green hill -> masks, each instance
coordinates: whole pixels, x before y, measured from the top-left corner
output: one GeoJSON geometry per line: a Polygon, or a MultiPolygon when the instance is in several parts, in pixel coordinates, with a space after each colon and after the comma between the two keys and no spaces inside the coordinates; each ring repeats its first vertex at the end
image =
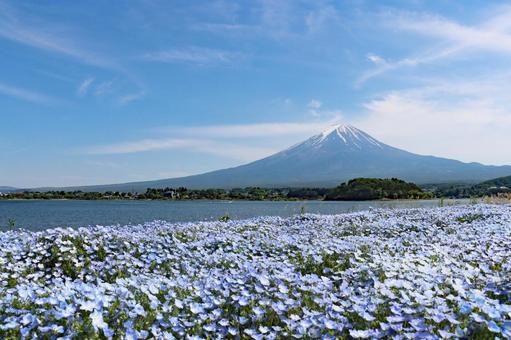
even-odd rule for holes
{"type": "Polygon", "coordinates": [[[472,188],[474,192],[481,194],[487,194],[504,193],[511,192],[511,176],[507,176],[505,177],[501,177],[483,182],[473,186],[472,188]]]}
{"type": "Polygon", "coordinates": [[[491,187],[493,186],[500,187],[507,187],[511,188],[511,176],[506,176],[508,177],[501,177],[483,182],[475,186],[487,187],[491,187]]]}
{"type": "Polygon", "coordinates": [[[437,197],[464,198],[489,196],[501,193],[511,193],[511,176],[504,177],[501,177],[486,181],[473,185],[458,183],[423,186],[424,189],[433,193],[437,197]]]}
{"type": "Polygon", "coordinates": [[[399,179],[394,178],[390,179],[368,178],[356,178],[340,185],[332,190],[326,195],[325,200],[367,200],[390,199],[412,199],[431,198],[431,194],[425,192],[414,183],[409,183],[399,179]]]}

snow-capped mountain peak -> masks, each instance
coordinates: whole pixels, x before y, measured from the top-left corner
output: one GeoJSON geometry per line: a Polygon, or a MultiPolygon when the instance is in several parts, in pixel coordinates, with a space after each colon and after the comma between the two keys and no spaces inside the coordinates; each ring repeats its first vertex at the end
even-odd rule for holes
{"type": "Polygon", "coordinates": [[[487,166],[476,163],[464,163],[454,160],[414,154],[380,142],[355,126],[339,124],[335,125],[316,135],[287,149],[262,159],[233,168],[223,169],[203,174],[179,178],[152,181],[100,186],[67,188],[67,190],[102,191],[123,191],[138,190],[143,193],[147,188],[181,187],[206,189],[207,188],[269,187],[320,187],[335,186],[347,180],[359,177],[398,178],[419,183],[436,183],[454,181],[478,181],[507,176],[511,173],[511,166],[487,166]]]}
{"type": "Polygon", "coordinates": [[[313,137],[313,144],[320,145],[330,141],[335,142],[360,149],[367,147],[374,148],[374,147],[383,148],[385,145],[378,141],[366,133],[351,125],[345,124],[338,124],[329,127],[318,135],[313,137]]]}

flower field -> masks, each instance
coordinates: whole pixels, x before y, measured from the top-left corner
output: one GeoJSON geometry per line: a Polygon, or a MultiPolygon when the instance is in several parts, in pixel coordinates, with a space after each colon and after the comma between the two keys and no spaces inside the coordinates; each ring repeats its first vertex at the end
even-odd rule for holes
{"type": "Polygon", "coordinates": [[[458,337],[480,339],[511,338],[511,205],[472,205],[432,209],[378,210],[330,216],[302,215],[291,218],[264,217],[241,221],[170,224],[158,221],[136,226],[116,226],[73,229],[52,229],[40,232],[18,230],[0,233],[0,338],[233,338],[256,339],[295,338],[447,338],[458,337]]]}

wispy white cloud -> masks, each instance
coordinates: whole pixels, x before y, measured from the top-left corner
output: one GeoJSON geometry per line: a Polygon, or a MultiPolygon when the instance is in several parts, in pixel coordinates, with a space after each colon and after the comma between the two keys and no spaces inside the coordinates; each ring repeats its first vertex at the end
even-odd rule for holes
{"type": "Polygon", "coordinates": [[[193,25],[192,29],[206,31],[226,35],[236,36],[243,39],[252,38],[268,38],[279,41],[286,40],[299,40],[315,38],[319,34],[329,33],[340,27],[342,22],[341,16],[339,10],[329,1],[315,1],[313,2],[261,0],[252,2],[248,13],[249,19],[242,22],[238,21],[239,17],[235,15],[223,21],[207,22],[198,22],[193,25]]]}
{"type": "Polygon", "coordinates": [[[504,152],[511,143],[511,109],[511,94],[508,93],[506,84],[511,81],[511,75],[500,74],[472,81],[465,79],[432,79],[429,85],[406,90],[392,91],[365,103],[366,114],[360,116],[353,123],[389,144],[422,154],[429,154],[468,161],[478,161],[490,164],[511,164],[511,154],[504,152]]]}
{"type": "Polygon", "coordinates": [[[112,80],[108,81],[104,81],[100,83],[95,86],[94,93],[96,96],[100,96],[111,93],[114,91],[114,81],[112,80]]]}
{"type": "Polygon", "coordinates": [[[370,54],[367,58],[380,67],[365,72],[357,81],[357,85],[361,85],[368,80],[385,73],[404,67],[412,67],[436,62],[463,54],[476,52],[497,53],[511,56],[511,35],[509,31],[511,19],[511,6],[500,8],[498,14],[477,25],[464,25],[440,16],[428,14],[401,12],[391,12],[386,19],[392,28],[402,31],[413,32],[435,40],[433,45],[416,55],[393,61],[386,61],[381,57],[370,54]]]}
{"type": "Polygon", "coordinates": [[[511,21],[511,7],[506,7],[497,17],[501,19],[505,18],[508,22],[492,18],[476,26],[468,26],[437,16],[425,15],[411,18],[401,17],[396,23],[399,29],[415,32],[424,35],[450,42],[456,44],[461,49],[470,49],[483,50],[493,52],[499,52],[507,54],[511,53],[511,35],[506,31],[509,27],[508,21],[511,21]]]}
{"type": "Polygon", "coordinates": [[[255,26],[251,25],[243,24],[219,23],[197,22],[199,23],[195,23],[191,29],[199,31],[206,31],[214,33],[232,33],[236,34],[245,32],[246,33],[253,33],[259,30],[259,28],[255,26]]]}
{"type": "Polygon", "coordinates": [[[307,137],[320,131],[329,126],[338,122],[338,119],[330,119],[332,120],[309,122],[277,122],[267,123],[245,124],[218,125],[200,126],[178,126],[174,127],[158,128],[157,131],[183,135],[207,138],[239,139],[252,138],[258,138],[290,136],[300,136],[307,137]]]}
{"type": "Polygon", "coordinates": [[[319,101],[315,99],[312,99],[308,104],[309,115],[310,114],[316,117],[320,116],[320,111],[319,111],[322,105],[323,104],[319,101]]]}
{"type": "Polygon", "coordinates": [[[138,100],[142,99],[146,94],[145,90],[133,93],[124,95],[118,98],[118,103],[121,105],[125,105],[138,100]]]}
{"type": "Polygon", "coordinates": [[[57,23],[44,21],[40,18],[21,11],[5,2],[0,2],[0,38],[7,39],[31,47],[66,56],[82,63],[116,71],[126,72],[116,59],[104,53],[100,52],[89,43],[85,41],[75,27],[63,26],[57,23]]]}
{"type": "Polygon", "coordinates": [[[412,67],[435,62],[442,59],[455,54],[460,50],[460,46],[451,46],[446,48],[437,50],[436,48],[413,57],[409,57],[394,61],[387,61],[382,58],[385,62],[376,63],[379,67],[366,71],[357,79],[356,84],[358,87],[370,79],[381,75],[385,73],[399,69],[403,67],[412,67]]]}
{"type": "Polygon", "coordinates": [[[169,138],[165,139],[145,139],[136,141],[119,143],[95,147],[92,147],[86,150],[86,153],[91,154],[121,154],[142,152],[149,151],[180,148],[187,147],[194,145],[190,140],[178,139],[172,139],[169,138]]]}
{"type": "Polygon", "coordinates": [[[58,102],[58,100],[50,96],[30,90],[25,89],[9,85],[10,84],[0,83],[0,94],[1,94],[26,101],[35,103],[48,104],[54,103],[58,102]]]}
{"type": "Polygon", "coordinates": [[[194,152],[209,154],[222,157],[244,161],[248,161],[267,156],[274,152],[274,149],[242,145],[235,143],[230,143],[218,142],[214,140],[200,139],[190,139],[163,138],[161,139],[147,139],[101,146],[93,147],[86,149],[85,153],[93,155],[124,154],[175,149],[187,150],[194,152]]]}
{"type": "Polygon", "coordinates": [[[447,76],[441,73],[422,73],[406,79],[412,84],[405,90],[390,90],[364,103],[365,115],[360,115],[353,123],[359,126],[383,141],[410,151],[469,161],[477,161],[490,164],[511,164],[511,154],[503,153],[507,145],[511,145],[511,109],[511,95],[507,89],[511,79],[511,74],[498,66],[492,71],[478,67],[481,63],[475,62],[473,68],[465,68],[459,73],[459,62],[470,62],[471,58],[483,56],[487,59],[503,56],[511,56],[511,7],[499,7],[495,14],[476,24],[469,25],[435,15],[419,13],[391,12],[386,18],[392,28],[426,38],[422,40],[421,48],[410,56],[395,61],[369,55],[368,58],[377,66],[361,76],[358,81],[359,85],[374,77],[406,67],[411,68],[448,62],[453,66],[447,76]]]}
{"type": "Polygon", "coordinates": [[[94,81],[94,78],[90,77],[88,77],[81,82],[77,90],[77,94],[80,96],[85,96],[87,93],[90,87],[94,81]]]}
{"type": "Polygon", "coordinates": [[[315,33],[320,31],[328,27],[331,27],[339,24],[342,20],[340,15],[338,11],[334,6],[328,5],[318,4],[319,6],[313,9],[305,15],[305,22],[309,33],[315,33]]]}
{"type": "Polygon", "coordinates": [[[324,120],[327,119],[330,121],[339,122],[337,121],[343,120],[343,114],[341,110],[335,109],[327,109],[323,108],[323,104],[320,100],[312,99],[307,106],[307,114],[318,119],[320,118],[324,120]]]}
{"type": "MultiPolygon", "coordinates": [[[[118,58],[107,52],[96,43],[92,43],[86,38],[86,34],[77,27],[64,25],[54,22],[50,22],[28,12],[19,10],[15,7],[0,1],[0,39],[5,39],[54,54],[67,57],[73,61],[98,67],[123,76],[138,88],[138,92],[122,96],[117,101],[123,105],[143,97],[147,91],[144,85],[131,71],[123,66],[118,58]]],[[[90,77],[79,83],[76,93],[80,96],[84,96],[92,90],[95,79],[90,77]]],[[[94,94],[99,95],[113,92],[110,82],[102,82],[95,87],[94,94]]],[[[50,77],[71,82],[77,81],[68,77],[43,71],[50,77]]]]}
{"type": "Polygon", "coordinates": [[[317,110],[318,109],[322,106],[322,104],[319,100],[313,99],[309,102],[308,107],[308,108],[317,110]]]}
{"type": "Polygon", "coordinates": [[[77,80],[72,77],[59,73],[47,70],[41,69],[37,69],[36,72],[48,77],[61,81],[69,83],[76,83],[77,80]]]}
{"type": "Polygon", "coordinates": [[[203,153],[241,161],[252,161],[270,155],[310,136],[319,133],[327,127],[339,122],[338,120],[323,120],[325,121],[302,122],[279,122],[251,124],[218,125],[200,126],[180,126],[159,128],[155,131],[173,135],[173,137],[151,138],[87,148],[84,152],[91,155],[112,154],[124,154],[165,150],[186,150],[192,152],[203,153]],[[269,139],[273,143],[268,143],[269,139]]]}
{"type": "Polygon", "coordinates": [[[142,59],[149,61],[163,62],[170,63],[181,62],[204,65],[206,64],[223,63],[231,62],[240,57],[240,54],[221,50],[195,47],[188,47],[190,48],[178,49],[174,49],[155,52],[147,53],[142,56],[142,59]]]}
{"type": "Polygon", "coordinates": [[[377,65],[386,64],[386,63],[385,59],[380,56],[371,53],[367,55],[367,59],[373,63],[377,65]]]}

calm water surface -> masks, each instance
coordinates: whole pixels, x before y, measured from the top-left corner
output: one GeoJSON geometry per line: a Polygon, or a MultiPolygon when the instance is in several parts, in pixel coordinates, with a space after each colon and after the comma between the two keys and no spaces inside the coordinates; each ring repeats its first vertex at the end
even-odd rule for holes
{"type": "MultiPolygon", "coordinates": [[[[440,204],[438,200],[411,201],[381,201],[347,202],[297,201],[298,202],[232,201],[87,201],[71,200],[54,201],[34,200],[32,201],[0,201],[0,229],[5,230],[9,219],[15,219],[17,226],[32,230],[38,230],[53,227],[77,227],[93,225],[136,224],[156,220],[165,220],[171,222],[177,222],[215,220],[226,214],[235,219],[244,219],[263,215],[287,217],[299,213],[303,210],[308,213],[335,214],[353,211],[366,210],[372,207],[397,208],[436,207],[440,204]]],[[[464,203],[462,200],[454,203],[464,203]]]]}

